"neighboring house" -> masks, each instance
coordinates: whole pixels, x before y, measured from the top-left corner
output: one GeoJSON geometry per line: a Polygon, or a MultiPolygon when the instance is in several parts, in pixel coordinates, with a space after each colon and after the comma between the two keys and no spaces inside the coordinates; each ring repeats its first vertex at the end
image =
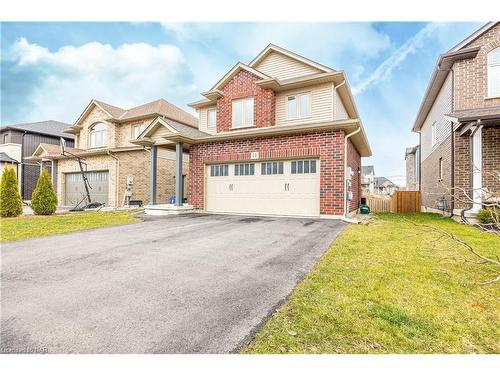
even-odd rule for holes
{"type": "Polygon", "coordinates": [[[394,191],[398,190],[398,186],[391,181],[385,177],[375,177],[374,182],[374,190],[375,194],[386,195],[391,195],[395,192],[394,191]]]}
{"type": "Polygon", "coordinates": [[[418,145],[416,146],[406,148],[405,154],[406,170],[406,191],[419,191],[420,169],[420,148],[418,145]]]}
{"type": "Polygon", "coordinates": [[[485,192],[500,192],[500,182],[497,175],[500,169],[500,22],[490,22],[447,52],[440,56],[413,126],[413,131],[420,134],[422,204],[425,211],[446,210],[457,215],[472,215],[480,209],[485,192]],[[465,194],[475,198],[473,205],[465,194]]]}
{"type": "MultiPolygon", "coordinates": [[[[160,201],[165,203],[175,192],[175,154],[167,150],[150,150],[132,143],[149,124],[158,119],[196,130],[197,126],[196,118],[165,100],[161,99],[129,109],[124,109],[96,100],[92,100],[74,124],[66,129],[66,134],[70,133],[75,135],[75,146],[67,151],[84,159],[87,171],[86,175],[92,188],[90,192],[92,200],[114,207],[124,205],[130,200],[138,200],[144,203],[160,201]],[[150,175],[152,170],[160,176],[151,194],[150,175]],[[150,164],[151,154],[155,155],[155,163],[150,164]]],[[[33,154],[33,159],[49,160],[53,166],[59,204],[63,206],[74,206],[83,200],[85,191],[82,177],[76,159],[61,155],[60,147],[42,143],[33,154]]],[[[187,175],[188,161],[186,156],[182,175],[187,175]]]]}
{"type": "Polygon", "coordinates": [[[374,193],[374,184],[375,178],[374,167],[372,166],[362,166],[361,169],[361,183],[362,191],[365,193],[370,193],[370,194],[374,193]]]}
{"type": "Polygon", "coordinates": [[[1,176],[5,167],[9,166],[13,168],[14,168],[15,172],[18,177],[18,183],[19,181],[19,161],[10,157],[7,153],[3,152],[0,152],[0,176],[1,176]]]}
{"type": "Polygon", "coordinates": [[[155,147],[174,147],[163,142],[170,140],[177,149],[184,148],[189,149],[189,203],[194,209],[212,212],[256,214],[340,217],[358,208],[360,196],[360,173],[361,157],[372,155],[344,72],[335,70],[274,45],[269,45],[249,64],[238,63],[207,91],[202,94],[205,98],[189,105],[197,110],[200,119],[198,131],[171,127],[160,120],[150,125],[135,143],[155,147]]]}
{"type": "MultiPolygon", "coordinates": [[[[24,200],[30,200],[31,196],[39,177],[41,166],[36,162],[29,159],[40,143],[55,144],[59,144],[61,137],[65,138],[68,145],[73,147],[73,135],[64,133],[69,124],[51,120],[41,122],[7,125],[0,127],[0,151],[6,154],[12,159],[18,162],[18,173],[20,188],[20,192],[24,200]]],[[[50,173],[50,166],[47,167],[50,173]]]]}

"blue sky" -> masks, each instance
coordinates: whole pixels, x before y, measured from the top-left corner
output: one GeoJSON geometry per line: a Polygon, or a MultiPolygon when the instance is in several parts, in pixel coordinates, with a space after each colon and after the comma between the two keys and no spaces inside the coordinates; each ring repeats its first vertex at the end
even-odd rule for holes
{"type": "Polygon", "coordinates": [[[377,175],[393,178],[397,184],[404,173],[404,148],[417,143],[418,137],[409,131],[438,56],[479,28],[482,23],[365,23],[150,23],[139,22],[135,23],[1,23],[1,124],[7,124],[52,119],[73,123],[91,99],[96,98],[121,107],[130,107],[162,97],[188,111],[187,103],[200,99],[200,92],[205,91],[233,66],[237,61],[248,62],[270,42],[281,46],[336,69],[345,70],[354,93],[356,103],[373,151],[373,157],[363,160],[364,165],[373,164],[377,175]]]}

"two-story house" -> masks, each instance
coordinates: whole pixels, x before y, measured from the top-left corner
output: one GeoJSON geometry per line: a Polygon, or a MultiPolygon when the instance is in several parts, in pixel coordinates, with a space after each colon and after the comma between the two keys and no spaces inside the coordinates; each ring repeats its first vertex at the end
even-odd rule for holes
{"type": "Polygon", "coordinates": [[[278,215],[341,217],[358,208],[360,196],[360,161],[362,156],[371,156],[371,151],[344,72],[335,70],[277,46],[269,45],[248,64],[238,63],[203,94],[203,99],[189,105],[199,113],[199,130],[175,128],[160,119],[144,131],[135,143],[155,147],[175,147],[179,156],[181,150],[189,150],[189,203],[194,209],[210,212],[278,215]]]}
{"type": "Polygon", "coordinates": [[[361,184],[362,192],[364,193],[373,194],[374,192],[374,186],[375,178],[374,167],[375,166],[372,165],[368,166],[362,166],[361,169],[361,184]]]}
{"type": "MultiPolygon", "coordinates": [[[[166,149],[154,150],[132,143],[148,125],[156,119],[160,118],[166,121],[178,123],[193,130],[197,129],[197,119],[193,116],[163,99],[128,109],[121,108],[93,99],[73,125],[64,131],[75,136],[75,146],[66,148],[71,154],[62,155],[60,146],[41,143],[33,154],[33,160],[51,161],[59,204],[63,206],[73,206],[85,199],[85,187],[78,163],[72,155],[82,158],[86,171],[86,176],[91,187],[90,194],[93,201],[115,207],[122,206],[130,200],[138,200],[146,203],[167,202],[169,198],[175,194],[175,153],[166,149]],[[159,177],[154,186],[150,186],[150,175],[152,168],[159,177]],[[150,164],[152,151],[155,156],[155,164],[150,164]]],[[[186,155],[182,175],[187,175],[188,159],[186,155]]],[[[182,177],[182,183],[188,184],[182,177]]]]}
{"type": "MultiPolygon", "coordinates": [[[[29,159],[40,143],[53,144],[58,145],[61,137],[65,139],[68,146],[73,148],[73,135],[63,132],[70,124],[52,120],[29,123],[23,123],[4,125],[0,128],[0,154],[4,154],[2,157],[2,164],[13,164],[17,172],[20,192],[23,200],[31,200],[32,193],[36,186],[40,173],[40,164],[29,159]]],[[[45,165],[46,168],[50,171],[50,165],[45,165]]]]}
{"type": "Polygon", "coordinates": [[[490,22],[454,47],[439,58],[413,126],[413,131],[420,134],[420,180],[423,210],[427,211],[446,210],[455,215],[472,216],[482,207],[483,199],[500,191],[500,98],[500,22],[490,22]]]}

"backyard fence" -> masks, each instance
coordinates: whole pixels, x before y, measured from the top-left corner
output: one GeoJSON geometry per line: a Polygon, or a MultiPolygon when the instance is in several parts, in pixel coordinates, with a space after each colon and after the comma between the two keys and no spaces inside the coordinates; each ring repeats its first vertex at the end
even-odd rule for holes
{"type": "Polygon", "coordinates": [[[384,212],[401,213],[420,212],[421,202],[420,191],[400,191],[398,190],[393,193],[392,197],[372,196],[366,196],[366,202],[372,212],[384,212]]]}

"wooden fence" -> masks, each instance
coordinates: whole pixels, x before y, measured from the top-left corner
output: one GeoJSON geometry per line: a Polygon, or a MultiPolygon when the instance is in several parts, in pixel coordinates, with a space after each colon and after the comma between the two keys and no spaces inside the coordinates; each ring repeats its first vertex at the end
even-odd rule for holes
{"type": "Polygon", "coordinates": [[[395,191],[391,197],[366,196],[367,204],[370,208],[371,212],[384,212],[401,213],[420,212],[421,202],[421,196],[419,191],[395,191]]]}

